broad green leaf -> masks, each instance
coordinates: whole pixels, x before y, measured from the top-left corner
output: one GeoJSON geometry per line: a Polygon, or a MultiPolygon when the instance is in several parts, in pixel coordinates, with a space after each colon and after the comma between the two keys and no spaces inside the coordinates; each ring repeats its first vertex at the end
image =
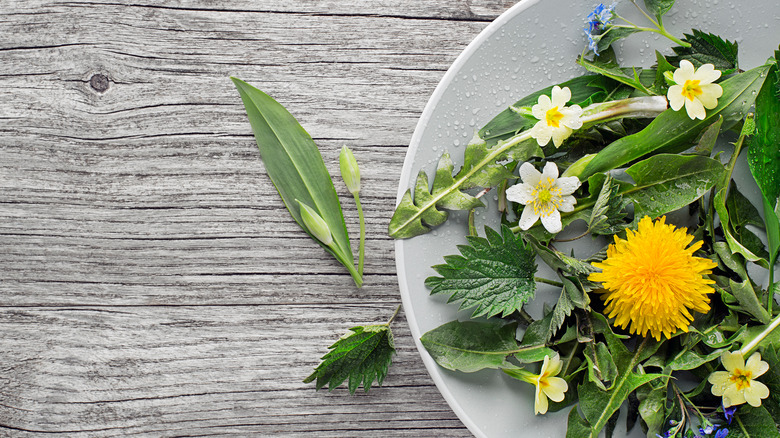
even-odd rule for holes
{"type": "Polygon", "coordinates": [[[667,392],[668,379],[663,379],[658,382],[652,382],[651,384],[645,385],[637,389],[636,393],[639,400],[639,405],[638,410],[647,427],[647,437],[654,437],[661,432],[665,424],[667,392]]]}
{"type": "Polygon", "coordinates": [[[720,83],[723,89],[723,95],[719,98],[717,107],[708,111],[704,120],[691,120],[685,111],[675,111],[670,108],[662,113],[640,132],[620,138],[603,149],[590,161],[580,176],[581,181],[596,173],[617,168],[654,151],[677,153],[685,150],[698,138],[701,131],[712,124],[720,116],[724,117],[723,128],[727,129],[743,118],[755,99],[754,92],[758,92],[764,82],[769,66],[763,65],[738,75],[733,76],[720,83]]]}
{"type": "Polygon", "coordinates": [[[722,115],[717,120],[703,130],[695,146],[695,153],[701,155],[710,156],[718,138],[723,121],[722,115]]]}
{"type": "Polygon", "coordinates": [[[440,276],[426,278],[425,285],[431,289],[431,294],[450,294],[448,302],[461,300],[460,309],[475,308],[472,318],[483,316],[490,317],[498,315],[505,317],[521,309],[523,305],[532,299],[536,290],[534,252],[530,246],[526,246],[521,237],[516,235],[506,226],[502,226],[501,234],[485,226],[486,237],[467,236],[468,245],[458,245],[461,255],[446,256],[444,264],[432,266],[440,276]]]}
{"type": "Polygon", "coordinates": [[[631,69],[621,68],[617,63],[596,58],[589,60],[580,55],[576,62],[592,73],[596,73],[605,76],[634,88],[639,91],[650,95],[654,94],[640,81],[639,75],[642,69],[637,70],[636,68],[631,69]]]}
{"type": "Polygon", "coordinates": [[[711,33],[706,33],[696,29],[692,29],[692,34],[684,34],[683,42],[684,41],[692,45],[689,47],[677,46],[672,48],[677,56],[667,57],[669,62],[678,65],[681,60],[688,60],[697,68],[704,64],[713,64],[716,70],[720,70],[723,76],[729,75],[738,69],[738,44],[735,42],[731,42],[711,33]]]}
{"type": "Polygon", "coordinates": [[[780,352],[774,345],[770,345],[762,349],[761,356],[762,360],[769,364],[769,368],[765,374],[760,377],[760,381],[766,385],[769,389],[769,398],[762,403],[767,409],[774,419],[775,423],[780,424],[780,352]]]}
{"type": "Polygon", "coordinates": [[[243,102],[266,170],[292,217],[305,231],[311,235],[303,223],[298,202],[308,205],[324,219],[331,231],[334,241],[330,247],[311,236],[324,248],[338,259],[343,265],[349,269],[358,285],[362,284],[362,279],[354,267],[354,259],[339,199],[332,181],[319,151],[311,137],[288,111],[271,97],[247,83],[236,78],[231,78],[236,86],[243,102]]]}
{"type": "Polygon", "coordinates": [[[603,382],[612,382],[617,374],[617,369],[609,350],[605,344],[600,342],[595,343],[593,342],[587,344],[584,351],[585,357],[589,364],[588,371],[588,378],[590,382],[594,383],[602,390],[606,391],[608,389],[603,382]]]}
{"type": "Polygon", "coordinates": [[[721,353],[727,349],[719,349],[705,355],[701,355],[693,351],[689,350],[681,352],[673,358],[667,362],[667,366],[671,371],[687,370],[691,370],[719,358],[721,353]]]}
{"type": "MultiPolygon", "coordinates": [[[[767,329],[770,325],[758,325],[756,326],[751,326],[744,330],[737,341],[741,343],[743,347],[750,342],[767,329]]],[[[770,345],[780,350],[780,329],[774,329],[767,334],[758,344],[756,348],[760,350],[768,348],[770,345]]],[[[755,348],[745,353],[746,357],[755,350],[755,348]]]]}
{"type": "Polygon", "coordinates": [[[395,350],[392,332],[387,324],[382,325],[360,326],[351,328],[349,332],[329,347],[330,351],[322,358],[322,362],[316,367],[314,372],[304,380],[304,384],[316,380],[316,389],[318,390],[327,384],[330,392],[347,379],[349,392],[353,394],[360,385],[368,392],[374,380],[381,386],[392,360],[395,350]]]}
{"type": "Polygon", "coordinates": [[[776,424],[772,417],[764,406],[755,407],[745,404],[738,409],[729,428],[728,438],[776,438],[780,437],[776,424]]]}
{"type": "Polygon", "coordinates": [[[577,406],[574,406],[569,413],[568,418],[566,438],[580,438],[588,436],[591,432],[590,427],[586,420],[583,419],[578,412],[577,406]]]}
{"type": "Polygon", "coordinates": [[[665,76],[666,72],[672,72],[676,69],[660,52],[656,50],[656,63],[657,61],[656,76],[652,88],[654,92],[660,95],[665,95],[667,90],[668,90],[669,84],[665,76]]]}
{"type": "Polygon", "coordinates": [[[651,12],[658,20],[671,9],[675,2],[674,0],[644,0],[644,3],[649,12],[651,12]]]}
{"type": "Polygon", "coordinates": [[[594,235],[610,235],[618,233],[630,225],[625,220],[626,213],[622,211],[626,204],[619,192],[621,187],[616,183],[608,173],[604,182],[598,197],[593,207],[590,218],[588,222],[588,232],[594,235]]]}
{"type": "Polygon", "coordinates": [[[630,35],[642,31],[636,28],[619,28],[613,27],[607,32],[601,35],[594,37],[594,39],[598,39],[597,46],[597,50],[599,54],[602,54],[610,48],[613,43],[630,35]]]}
{"type": "Polygon", "coordinates": [[[719,180],[724,171],[723,165],[717,160],[706,157],[693,155],[687,156],[672,154],[660,154],[653,156],[630,167],[626,171],[634,180],[636,184],[620,191],[623,196],[634,203],[635,216],[640,219],[646,215],[654,218],[683,207],[689,204],[702,196],[719,180]]]}
{"type": "Polygon", "coordinates": [[[756,101],[756,134],[750,138],[747,158],[750,170],[762,194],[770,259],[773,265],[780,250],[780,84],[780,71],[778,71],[777,61],[780,57],[780,50],[775,52],[775,59],[772,65],[772,70],[768,73],[769,77],[759,92],[756,101]]]}
{"type": "Polygon", "coordinates": [[[755,291],[749,279],[739,283],[729,279],[730,291],[732,295],[736,298],[744,312],[750,314],[763,324],[768,324],[772,319],[767,310],[763,307],[759,301],[755,291]]]}
{"type": "Polygon", "coordinates": [[[507,366],[506,356],[520,352],[515,337],[517,323],[505,324],[500,322],[452,321],[424,334],[421,338],[422,344],[437,363],[444,368],[455,371],[472,372],[487,368],[497,368],[507,366]]]}
{"type": "Polygon", "coordinates": [[[713,244],[713,248],[718,256],[719,260],[735,273],[743,280],[749,279],[746,269],[744,258],[735,252],[732,252],[727,243],[722,241],[718,241],[713,244]]]}

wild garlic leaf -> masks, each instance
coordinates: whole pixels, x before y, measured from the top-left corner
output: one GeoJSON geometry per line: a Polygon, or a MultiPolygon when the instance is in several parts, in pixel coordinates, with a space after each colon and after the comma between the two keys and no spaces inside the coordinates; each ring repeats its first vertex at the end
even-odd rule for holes
{"type": "Polygon", "coordinates": [[[725,40],[718,36],[710,33],[706,33],[696,29],[692,29],[692,34],[684,34],[683,40],[691,45],[691,47],[684,47],[680,46],[672,47],[676,55],[667,58],[670,63],[677,65],[683,60],[688,60],[697,68],[704,64],[710,63],[714,65],[715,69],[720,70],[723,76],[729,75],[738,69],[738,43],[725,40]]]}
{"type": "Polygon", "coordinates": [[[351,328],[350,331],[329,347],[330,351],[322,357],[322,362],[317,366],[312,374],[305,379],[304,384],[316,380],[316,390],[328,384],[328,390],[331,391],[348,379],[348,390],[352,395],[361,384],[367,393],[375,380],[380,387],[392,361],[395,350],[392,332],[387,324],[380,325],[360,326],[351,328]]]}
{"type": "Polygon", "coordinates": [[[421,343],[437,363],[444,368],[455,371],[472,372],[488,368],[497,368],[508,366],[506,359],[508,355],[519,352],[515,334],[518,327],[516,323],[505,324],[498,321],[479,322],[475,321],[467,321],[463,322],[455,320],[444,324],[424,334],[421,338],[421,343]]]}
{"type": "Polygon", "coordinates": [[[622,211],[627,203],[620,194],[620,186],[613,179],[609,173],[606,178],[593,208],[588,224],[588,232],[594,235],[610,235],[618,233],[630,225],[625,220],[626,214],[622,211]]]}
{"type": "Polygon", "coordinates": [[[505,317],[521,309],[523,305],[533,298],[536,288],[534,277],[536,270],[534,250],[525,244],[520,236],[515,236],[509,227],[503,225],[500,233],[486,226],[485,231],[486,237],[467,236],[468,245],[458,245],[461,255],[445,256],[445,264],[432,266],[440,276],[426,278],[425,285],[431,289],[431,294],[450,294],[448,302],[461,301],[460,309],[475,308],[472,318],[483,316],[490,317],[498,315],[505,317]]]}

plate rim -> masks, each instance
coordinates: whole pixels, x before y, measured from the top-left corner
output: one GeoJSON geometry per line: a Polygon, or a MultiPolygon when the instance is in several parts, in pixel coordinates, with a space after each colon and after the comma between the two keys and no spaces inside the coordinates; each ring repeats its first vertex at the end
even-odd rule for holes
{"type": "MultiPolygon", "coordinates": [[[[397,207],[406,191],[411,177],[413,159],[419,147],[422,136],[435,108],[461,68],[480,46],[505,24],[516,16],[542,0],[521,0],[501,14],[480,32],[455,59],[437,85],[426,104],[416,125],[407,150],[399,180],[396,202],[397,207]]],[[[459,419],[471,433],[480,438],[488,437],[467,414],[459,402],[446,385],[438,365],[427,352],[421,342],[420,338],[422,334],[411,303],[411,297],[405,270],[401,269],[405,262],[404,254],[402,246],[404,239],[394,241],[394,247],[396,266],[396,272],[404,313],[418,353],[428,373],[442,396],[459,419]]]]}

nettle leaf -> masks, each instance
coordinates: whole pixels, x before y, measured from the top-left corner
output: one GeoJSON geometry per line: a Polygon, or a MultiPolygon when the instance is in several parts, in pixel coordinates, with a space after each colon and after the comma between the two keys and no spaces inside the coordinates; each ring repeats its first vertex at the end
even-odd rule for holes
{"type": "Polygon", "coordinates": [[[509,141],[501,142],[490,148],[486,147],[483,141],[470,142],[465,151],[466,165],[453,178],[453,164],[448,153],[444,153],[439,161],[433,183],[433,187],[429,189],[427,174],[423,171],[419,172],[414,191],[414,199],[409,190],[404,194],[391,219],[388,228],[389,235],[396,239],[408,238],[427,233],[433,228],[447,220],[447,212],[439,210],[441,208],[449,210],[468,210],[485,205],[479,200],[461,190],[474,187],[492,187],[509,178],[515,178],[507,168],[497,162],[510,156],[515,160],[522,161],[544,154],[536,142],[524,141],[530,134],[522,134],[509,141]]]}
{"type": "Polygon", "coordinates": [[[446,264],[432,266],[441,277],[428,277],[424,283],[431,289],[431,294],[450,294],[449,302],[460,300],[460,309],[475,308],[472,318],[483,316],[489,317],[498,315],[507,316],[522,308],[522,306],[533,298],[536,288],[534,276],[536,268],[534,251],[530,246],[526,246],[521,237],[514,235],[510,228],[504,225],[499,233],[486,226],[485,231],[486,237],[467,236],[468,245],[458,245],[461,256],[455,255],[445,257],[446,264]]]}
{"type": "Polygon", "coordinates": [[[644,0],[644,3],[649,12],[651,12],[655,17],[659,19],[671,9],[675,2],[675,0],[644,0]]]}
{"type": "Polygon", "coordinates": [[[607,146],[593,157],[579,176],[582,181],[597,173],[614,169],[655,151],[667,153],[679,153],[689,148],[699,136],[702,131],[716,121],[718,117],[723,116],[723,129],[728,129],[743,118],[755,100],[755,95],[765,81],[769,65],[763,65],[727,79],[720,83],[723,93],[716,108],[707,111],[707,115],[704,120],[691,120],[684,111],[675,111],[670,108],[659,115],[646,127],[637,133],[620,138],[607,146]]]}
{"type": "Polygon", "coordinates": [[[681,60],[688,60],[697,68],[704,64],[710,63],[714,65],[715,69],[720,70],[723,76],[729,75],[738,69],[738,46],[737,42],[731,42],[711,33],[706,33],[696,29],[692,29],[692,35],[688,34],[684,34],[683,40],[691,45],[691,47],[686,47],[678,46],[673,48],[676,55],[668,58],[669,62],[678,65],[681,60]]]}
{"type": "Polygon", "coordinates": [[[455,371],[460,371],[469,373],[488,368],[496,369],[501,367],[510,366],[506,361],[507,356],[518,352],[519,350],[515,335],[517,327],[516,323],[505,324],[502,322],[452,321],[424,334],[421,338],[422,344],[437,363],[444,368],[455,371]]]}
{"type": "Polygon", "coordinates": [[[316,389],[318,390],[327,384],[330,392],[349,378],[348,387],[349,391],[352,395],[360,385],[368,392],[374,380],[381,386],[392,360],[395,350],[392,332],[387,324],[382,325],[360,326],[351,328],[349,332],[329,347],[330,351],[323,357],[320,365],[316,367],[314,372],[304,380],[304,384],[316,380],[316,389]]]}
{"type": "Polygon", "coordinates": [[[626,173],[633,178],[636,184],[632,186],[624,186],[620,193],[628,200],[634,203],[635,217],[640,219],[646,215],[654,218],[686,206],[702,196],[719,181],[725,171],[724,167],[718,160],[696,155],[685,156],[673,154],[659,154],[638,163],[627,169],[626,173]]]}
{"type": "Polygon", "coordinates": [[[610,235],[618,233],[631,224],[625,222],[626,214],[622,211],[627,203],[620,194],[620,186],[613,179],[609,173],[606,178],[593,207],[590,218],[588,221],[588,232],[594,235],[610,235]]]}

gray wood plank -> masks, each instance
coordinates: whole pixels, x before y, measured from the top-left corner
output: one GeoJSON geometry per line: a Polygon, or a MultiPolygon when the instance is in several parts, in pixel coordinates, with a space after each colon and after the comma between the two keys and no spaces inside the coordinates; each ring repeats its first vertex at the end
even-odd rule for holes
{"type": "MultiPolygon", "coordinates": [[[[437,437],[469,435],[433,385],[420,360],[402,315],[394,324],[398,354],[383,387],[350,397],[342,387],[328,394],[302,382],[336,338],[353,325],[384,321],[399,302],[391,240],[385,234],[407,145],[424,104],[449,65],[478,32],[514,2],[502,0],[264,1],[72,1],[4,0],[0,31],[0,328],[0,436],[390,436],[437,437]],[[360,161],[364,181],[362,199],[367,218],[366,285],[358,291],[346,271],[306,237],[292,221],[265,174],[240,100],[229,79],[231,75],[247,80],[275,97],[299,119],[321,148],[327,166],[336,175],[339,146],[349,144],[360,161]]],[[[358,221],[341,182],[336,180],[351,232],[356,233],[358,221]]]]}

